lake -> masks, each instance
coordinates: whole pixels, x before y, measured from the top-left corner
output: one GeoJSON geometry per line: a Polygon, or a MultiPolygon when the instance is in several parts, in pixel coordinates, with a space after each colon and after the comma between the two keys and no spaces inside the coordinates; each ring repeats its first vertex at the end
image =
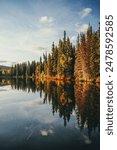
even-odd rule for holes
{"type": "Polygon", "coordinates": [[[95,85],[87,83],[78,83],[76,84],[68,82],[66,83],[62,82],[48,81],[39,81],[36,83],[31,80],[16,79],[8,80],[4,79],[0,79],[0,150],[48,150],[46,149],[55,150],[100,150],[100,92],[99,85],[95,85]]]}

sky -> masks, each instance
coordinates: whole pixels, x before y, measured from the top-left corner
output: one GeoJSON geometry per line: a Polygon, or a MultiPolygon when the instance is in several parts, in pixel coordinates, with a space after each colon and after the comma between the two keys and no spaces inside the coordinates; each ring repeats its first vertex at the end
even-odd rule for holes
{"type": "Polygon", "coordinates": [[[89,23],[91,24],[94,30],[97,30],[100,17],[100,4],[99,0],[0,0],[0,65],[6,65],[10,66],[13,64],[20,62],[25,62],[34,60],[39,61],[40,56],[47,51],[47,52],[51,52],[51,48],[53,41],[57,45],[60,38],[63,38],[63,31],[66,30],[67,34],[75,45],[77,35],[81,32],[85,32],[87,28],[89,23]]]}

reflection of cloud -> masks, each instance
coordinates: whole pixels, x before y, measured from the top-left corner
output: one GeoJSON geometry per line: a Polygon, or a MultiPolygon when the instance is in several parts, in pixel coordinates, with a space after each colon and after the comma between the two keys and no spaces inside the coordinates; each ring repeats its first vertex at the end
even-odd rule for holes
{"type": "Polygon", "coordinates": [[[85,142],[87,144],[91,144],[92,143],[90,139],[86,139],[85,142]]]}
{"type": "Polygon", "coordinates": [[[51,129],[50,129],[47,131],[51,134],[53,134],[55,132],[51,129]]]}
{"type": "Polygon", "coordinates": [[[83,134],[85,144],[91,144],[92,142],[89,138],[89,137],[83,134]]]}
{"type": "Polygon", "coordinates": [[[76,114],[74,110],[73,109],[72,116],[76,116],[76,114]]]}
{"type": "Polygon", "coordinates": [[[92,11],[92,9],[90,8],[85,8],[79,13],[82,19],[83,18],[84,18],[89,15],[92,11]]]}
{"type": "Polygon", "coordinates": [[[0,92],[8,91],[6,89],[0,89],[0,92]]]}
{"type": "Polygon", "coordinates": [[[38,107],[39,105],[43,105],[43,102],[41,101],[39,101],[38,97],[37,99],[33,99],[33,101],[30,101],[25,103],[25,107],[30,108],[38,107]]]}
{"type": "Polygon", "coordinates": [[[48,136],[48,131],[44,130],[40,130],[42,136],[48,136]]]}
{"type": "Polygon", "coordinates": [[[48,136],[49,134],[53,134],[54,133],[52,129],[48,129],[50,130],[40,130],[41,135],[44,136],[48,136]]]}
{"type": "Polygon", "coordinates": [[[1,60],[3,61],[0,61],[0,63],[4,63],[9,62],[5,60],[1,60]]]}

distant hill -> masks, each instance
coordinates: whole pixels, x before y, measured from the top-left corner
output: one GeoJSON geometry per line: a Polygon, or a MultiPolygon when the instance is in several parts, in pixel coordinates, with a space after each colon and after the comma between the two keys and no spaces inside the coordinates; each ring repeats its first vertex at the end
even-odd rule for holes
{"type": "Polygon", "coordinates": [[[0,65],[0,68],[3,70],[8,70],[12,67],[0,65]]]}

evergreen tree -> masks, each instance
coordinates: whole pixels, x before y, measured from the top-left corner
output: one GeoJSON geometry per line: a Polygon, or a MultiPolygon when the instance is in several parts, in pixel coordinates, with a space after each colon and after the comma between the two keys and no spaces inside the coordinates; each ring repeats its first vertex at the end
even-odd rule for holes
{"type": "Polygon", "coordinates": [[[99,72],[100,72],[99,68],[100,64],[100,33],[99,29],[95,32],[92,31],[92,26],[89,25],[86,35],[83,32],[80,36],[80,39],[78,34],[76,55],[75,68],[74,70],[75,74],[75,81],[77,82],[79,80],[92,81],[96,80],[97,77],[99,77],[99,72]]]}
{"type": "Polygon", "coordinates": [[[47,53],[45,54],[43,54],[43,70],[45,75],[47,75],[47,53]]]}
{"type": "Polygon", "coordinates": [[[52,63],[52,57],[49,53],[48,57],[48,61],[47,62],[48,66],[47,71],[47,76],[50,76],[48,77],[52,76],[52,72],[53,68],[52,63]]]}
{"type": "Polygon", "coordinates": [[[58,75],[57,74],[57,61],[58,55],[58,51],[57,46],[56,48],[53,41],[52,48],[51,61],[51,67],[52,71],[51,75],[54,76],[58,75]]]}
{"type": "Polygon", "coordinates": [[[72,78],[74,75],[74,68],[75,52],[75,47],[73,46],[72,45],[70,42],[69,36],[67,39],[66,36],[66,31],[64,31],[64,36],[63,41],[61,40],[59,40],[58,53],[58,59],[57,72],[58,76],[67,77],[72,78]]]}
{"type": "Polygon", "coordinates": [[[31,68],[30,63],[28,60],[27,71],[27,75],[30,76],[31,76],[31,73],[30,66],[31,68]]]}
{"type": "Polygon", "coordinates": [[[0,77],[2,74],[2,70],[0,66],[0,77]]]}

